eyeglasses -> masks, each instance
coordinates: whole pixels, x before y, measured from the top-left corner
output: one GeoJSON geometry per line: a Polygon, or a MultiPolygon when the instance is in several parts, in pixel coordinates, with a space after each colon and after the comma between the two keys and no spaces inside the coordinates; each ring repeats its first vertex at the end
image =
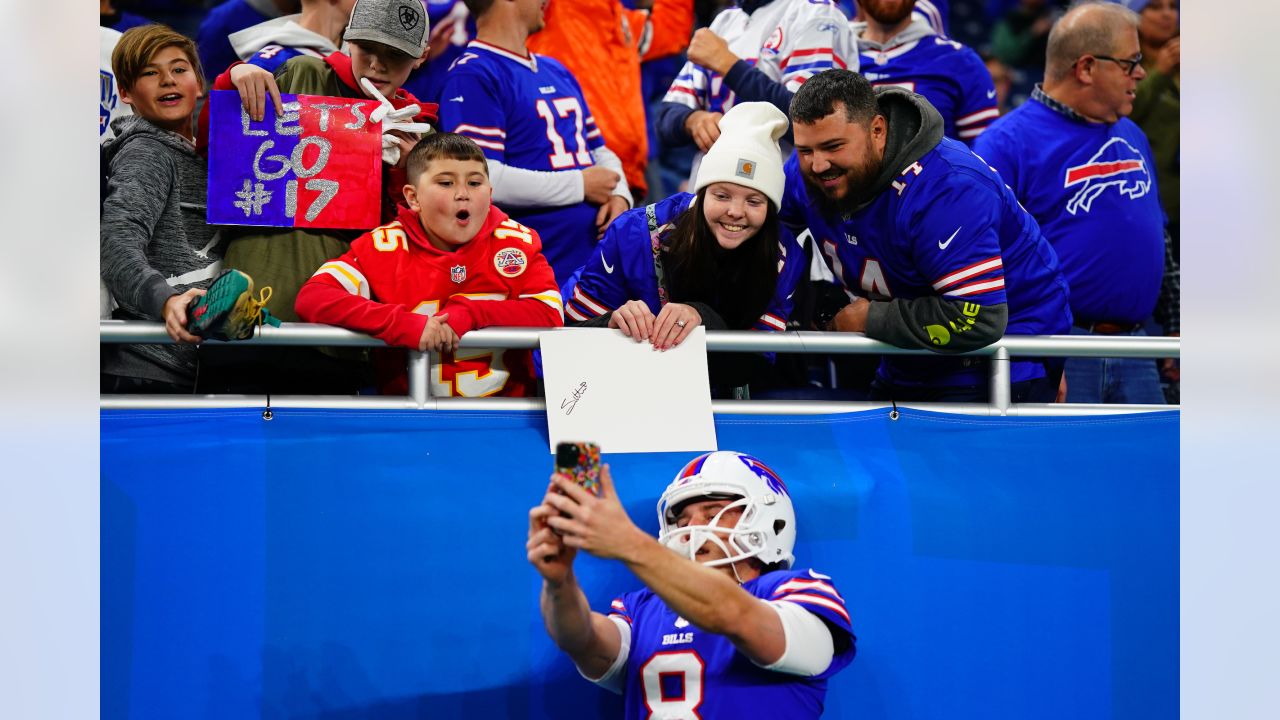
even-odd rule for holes
{"type": "Polygon", "coordinates": [[[1142,55],[1140,52],[1135,58],[1129,59],[1124,59],[1101,55],[1092,55],[1095,59],[1113,62],[1120,66],[1127,76],[1132,76],[1142,60],[1142,55]]]}

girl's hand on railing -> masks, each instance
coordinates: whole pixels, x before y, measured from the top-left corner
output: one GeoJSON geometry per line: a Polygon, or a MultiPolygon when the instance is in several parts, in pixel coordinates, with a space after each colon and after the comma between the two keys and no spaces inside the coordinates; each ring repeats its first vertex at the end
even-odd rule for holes
{"type": "Polygon", "coordinates": [[[666,350],[677,346],[683,342],[695,328],[703,322],[701,316],[692,306],[680,303],[668,303],[662,309],[657,317],[651,337],[651,342],[656,350],[666,350]]]}
{"type": "Polygon", "coordinates": [[[618,329],[637,342],[650,339],[654,324],[654,316],[647,304],[639,300],[630,300],[612,312],[609,322],[608,327],[618,329]]]}

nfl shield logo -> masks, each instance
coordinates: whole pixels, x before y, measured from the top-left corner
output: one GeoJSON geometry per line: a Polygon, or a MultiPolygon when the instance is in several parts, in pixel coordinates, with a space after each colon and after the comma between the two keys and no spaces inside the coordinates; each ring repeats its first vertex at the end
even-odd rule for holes
{"type": "Polygon", "coordinates": [[[450,279],[455,283],[461,283],[465,281],[466,277],[466,267],[462,265],[455,265],[450,268],[450,279]]]}

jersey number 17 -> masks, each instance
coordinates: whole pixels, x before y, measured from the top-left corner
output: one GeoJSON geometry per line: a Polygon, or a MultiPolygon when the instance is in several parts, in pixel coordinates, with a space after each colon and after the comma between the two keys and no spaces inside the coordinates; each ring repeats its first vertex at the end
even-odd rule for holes
{"type": "Polygon", "coordinates": [[[551,100],[541,99],[536,100],[536,111],[546,124],[546,135],[552,146],[553,152],[548,156],[551,167],[556,170],[578,167],[588,167],[594,164],[585,140],[583,110],[577,97],[559,97],[551,100]],[[575,148],[567,149],[565,140],[556,128],[557,118],[566,119],[572,117],[575,148]]]}

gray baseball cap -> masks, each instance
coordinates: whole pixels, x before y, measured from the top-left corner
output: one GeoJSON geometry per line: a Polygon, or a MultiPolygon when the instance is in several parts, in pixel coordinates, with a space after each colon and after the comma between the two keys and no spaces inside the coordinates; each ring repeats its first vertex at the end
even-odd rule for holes
{"type": "Polygon", "coordinates": [[[413,57],[421,56],[426,47],[429,33],[429,24],[422,0],[356,0],[349,23],[343,37],[346,41],[361,40],[382,43],[413,57]]]}

